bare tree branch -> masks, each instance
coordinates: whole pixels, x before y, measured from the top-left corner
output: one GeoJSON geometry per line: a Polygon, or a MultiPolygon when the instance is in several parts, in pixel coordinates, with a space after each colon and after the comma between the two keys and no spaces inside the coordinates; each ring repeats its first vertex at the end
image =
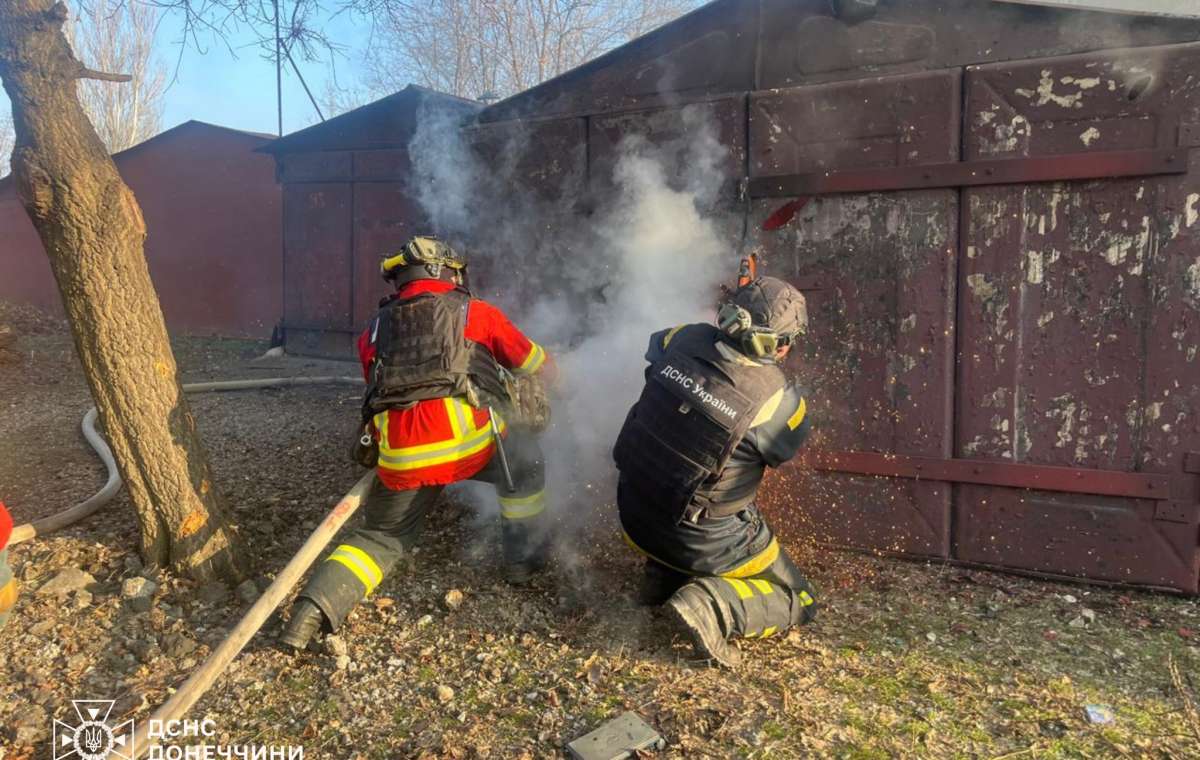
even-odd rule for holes
{"type": "Polygon", "coordinates": [[[132,81],[132,75],[126,74],[116,74],[96,71],[80,65],[77,77],[81,79],[89,79],[98,81],[117,82],[128,82],[132,81]]]}
{"type": "Polygon", "coordinates": [[[444,0],[434,3],[405,0],[344,0],[349,8],[373,20],[372,41],[367,58],[366,86],[377,95],[393,92],[409,81],[464,97],[477,98],[489,92],[502,97],[524,90],[577,66],[664,23],[699,5],[699,0],[444,0]]]}
{"type": "Polygon", "coordinates": [[[158,9],[137,0],[89,0],[86,12],[81,12],[78,19],[65,28],[78,60],[83,61],[77,76],[81,81],[78,94],[85,111],[110,152],[117,152],[147,139],[160,132],[167,79],[166,66],[154,56],[155,31],[158,24],[158,9]],[[125,74],[105,73],[112,71],[129,72],[125,74]]]}

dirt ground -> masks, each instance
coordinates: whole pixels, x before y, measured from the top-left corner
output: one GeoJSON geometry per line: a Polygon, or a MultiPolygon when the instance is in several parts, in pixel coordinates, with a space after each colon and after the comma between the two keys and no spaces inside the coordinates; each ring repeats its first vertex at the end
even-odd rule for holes
{"type": "MultiPolygon", "coordinates": [[[[1051,583],[945,566],[829,552],[805,543],[788,543],[821,592],[823,608],[815,625],[764,641],[742,642],[747,662],[736,672],[708,669],[688,660],[688,648],[655,613],[631,602],[640,562],[619,542],[610,505],[575,516],[589,525],[574,543],[589,582],[572,594],[549,574],[527,589],[512,589],[499,580],[494,524],[449,499],[427,528],[427,538],[321,652],[293,658],[269,646],[280,622],[273,619],[190,715],[217,726],[207,743],[304,746],[306,758],[561,757],[563,744],[628,709],[643,715],[669,742],[662,757],[1037,758],[1080,757],[1200,757],[1200,605],[1192,598],[1051,583]],[[1111,723],[1089,721],[1088,705],[1110,707],[1111,723]],[[462,592],[461,606],[446,604],[450,590],[462,592]]],[[[100,515],[55,535],[13,547],[11,562],[24,587],[13,618],[0,635],[0,760],[49,757],[52,718],[76,724],[71,699],[115,699],[113,718],[144,720],[203,659],[249,606],[248,588],[200,587],[139,563],[132,510],[123,494],[100,515]],[[140,574],[159,583],[150,610],[138,611],[122,598],[121,583],[140,574]],[[91,574],[87,588],[59,596],[38,589],[68,567],[91,574]]],[[[263,588],[360,472],[345,456],[359,400],[352,388],[330,387],[199,395],[191,401],[225,498],[231,504],[263,588]]],[[[0,492],[18,523],[56,511],[91,495],[103,482],[103,468],[83,441],[77,425],[90,404],[69,337],[42,319],[16,320],[17,347],[0,367],[0,492]]],[[[185,381],[329,371],[322,363],[250,361],[267,347],[255,342],[184,339],[176,347],[185,381]]]]}

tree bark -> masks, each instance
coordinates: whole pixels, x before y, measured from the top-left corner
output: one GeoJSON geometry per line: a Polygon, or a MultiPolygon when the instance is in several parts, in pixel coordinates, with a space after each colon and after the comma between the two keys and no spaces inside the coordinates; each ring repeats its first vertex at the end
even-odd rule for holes
{"type": "MultiPolygon", "coordinates": [[[[90,71],[75,58],[62,32],[68,9],[50,0],[0,0],[0,78],[13,106],[16,141],[12,164],[17,191],[42,241],[54,272],[84,371],[108,439],[138,515],[143,560],[199,580],[215,578],[234,580],[242,575],[245,559],[228,515],[218,499],[209,464],[198,439],[195,422],[181,390],[165,324],[143,252],[145,225],[138,205],[80,106],[76,90],[78,78],[110,76],[90,71]]],[[[76,424],[53,409],[46,409],[46,424],[76,424]]]]}

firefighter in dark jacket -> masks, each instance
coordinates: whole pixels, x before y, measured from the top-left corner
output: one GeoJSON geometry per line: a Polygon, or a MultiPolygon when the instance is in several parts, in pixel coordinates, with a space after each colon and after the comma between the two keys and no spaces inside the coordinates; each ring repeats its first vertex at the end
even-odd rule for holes
{"type": "Polygon", "coordinates": [[[666,604],[666,611],[691,636],[697,655],[732,668],[740,662],[740,652],[727,641],[733,637],[767,637],[811,620],[815,612],[813,590],[776,539],[754,501],[766,467],[778,467],[796,455],[810,428],[804,393],[789,381],[779,365],[808,324],[803,294],[781,280],[765,276],[737,289],[720,308],[716,326],[692,323],[653,334],[647,353],[646,386],[627,418],[615,444],[614,456],[619,472],[617,505],[626,541],[648,558],[641,593],[644,604],[666,604]]]}
{"type": "Polygon", "coordinates": [[[319,567],[300,594],[280,639],[284,645],[303,650],[318,631],[337,630],[356,603],[376,589],[400,556],[418,542],[425,515],[447,484],[469,479],[496,484],[500,502],[505,579],[514,584],[526,583],[545,561],[547,534],[544,485],[544,458],[534,436],[511,430],[499,410],[507,410],[508,395],[500,367],[512,373],[554,375],[554,366],[543,349],[520,332],[498,308],[471,296],[464,283],[465,263],[448,245],[432,237],[415,237],[397,254],[381,261],[381,274],[396,287],[359,339],[359,353],[368,385],[363,412],[366,435],[377,441],[377,480],[364,505],[364,526],[352,532],[319,567]],[[505,463],[498,454],[497,434],[504,435],[505,463]]]}

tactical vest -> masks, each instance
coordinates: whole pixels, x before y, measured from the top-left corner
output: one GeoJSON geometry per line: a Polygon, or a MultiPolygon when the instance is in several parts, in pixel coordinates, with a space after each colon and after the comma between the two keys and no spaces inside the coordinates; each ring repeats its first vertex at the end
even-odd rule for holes
{"type": "Polygon", "coordinates": [[[787,383],[783,372],[774,365],[743,365],[725,358],[715,346],[719,333],[714,326],[698,324],[684,327],[673,336],[663,357],[651,364],[641,396],[630,411],[614,447],[614,459],[622,477],[651,502],[673,512],[676,521],[695,516],[702,509],[715,516],[726,514],[719,504],[693,503],[698,493],[717,485],[736,445],[743,439],[760,407],[787,383]]]}
{"type": "Polygon", "coordinates": [[[364,415],[425,400],[449,397],[463,397],[476,408],[501,404],[506,395],[496,360],[485,347],[466,338],[465,333],[470,294],[461,289],[441,294],[423,293],[410,298],[387,300],[377,316],[376,353],[364,406],[364,415]]]}

